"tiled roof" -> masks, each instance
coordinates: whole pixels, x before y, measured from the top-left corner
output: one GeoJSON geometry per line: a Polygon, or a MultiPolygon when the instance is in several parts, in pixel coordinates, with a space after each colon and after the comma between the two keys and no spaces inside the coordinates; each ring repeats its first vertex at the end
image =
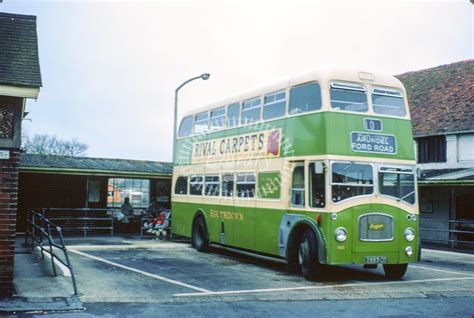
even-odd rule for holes
{"type": "Polygon", "coordinates": [[[36,17],[32,16],[4,13],[0,12],[0,84],[17,86],[38,87],[42,86],[39,62],[36,26],[36,17]]]}
{"type": "Polygon", "coordinates": [[[402,81],[407,91],[411,112],[414,134],[415,136],[424,136],[474,130],[474,59],[471,59],[451,64],[444,65],[432,68],[402,74],[395,76],[402,81]]]}
{"type": "Polygon", "coordinates": [[[83,174],[91,174],[98,173],[114,175],[128,174],[130,175],[137,174],[162,175],[171,176],[172,172],[172,164],[167,162],[162,162],[118,159],[95,158],[77,157],[50,155],[22,154],[20,157],[20,171],[29,171],[40,170],[54,172],[71,172],[83,174]]]}

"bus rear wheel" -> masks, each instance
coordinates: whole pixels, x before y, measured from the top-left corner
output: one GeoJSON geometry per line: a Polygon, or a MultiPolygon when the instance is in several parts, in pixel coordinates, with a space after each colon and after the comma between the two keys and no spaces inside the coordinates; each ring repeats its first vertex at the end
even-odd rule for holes
{"type": "Polygon", "coordinates": [[[402,278],[405,274],[407,270],[408,264],[384,264],[383,267],[386,277],[390,278],[391,279],[396,279],[398,280],[402,278]]]}
{"type": "Polygon", "coordinates": [[[202,216],[198,216],[195,220],[193,224],[192,231],[192,246],[198,250],[198,251],[203,252],[207,251],[209,246],[208,242],[207,233],[207,227],[205,221],[202,216]]]}
{"type": "Polygon", "coordinates": [[[322,269],[318,256],[317,239],[313,231],[308,228],[302,234],[300,242],[298,246],[298,262],[300,266],[301,271],[304,277],[309,280],[316,280],[321,277],[322,269]]]}

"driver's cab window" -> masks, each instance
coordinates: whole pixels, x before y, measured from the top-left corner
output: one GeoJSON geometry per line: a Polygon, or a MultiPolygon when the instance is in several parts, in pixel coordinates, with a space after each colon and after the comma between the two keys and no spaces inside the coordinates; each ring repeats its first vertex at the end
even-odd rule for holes
{"type": "Polygon", "coordinates": [[[291,197],[291,205],[293,206],[302,207],[305,205],[305,201],[304,192],[305,192],[304,185],[304,164],[300,164],[294,166],[292,178],[291,197]]]}

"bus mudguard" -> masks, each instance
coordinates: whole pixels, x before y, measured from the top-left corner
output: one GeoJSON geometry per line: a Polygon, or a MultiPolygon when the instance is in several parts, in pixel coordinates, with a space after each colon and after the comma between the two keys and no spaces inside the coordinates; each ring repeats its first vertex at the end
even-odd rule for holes
{"type": "Polygon", "coordinates": [[[321,230],[317,224],[312,220],[305,215],[297,214],[285,214],[282,219],[280,224],[279,237],[279,256],[287,258],[288,248],[288,241],[294,231],[298,229],[302,225],[310,227],[314,232],[317,238],[318,244],[318,250],[319,262],[323,264],[327,263],[326,258],[326,249],[324,237],[321,230]]]}

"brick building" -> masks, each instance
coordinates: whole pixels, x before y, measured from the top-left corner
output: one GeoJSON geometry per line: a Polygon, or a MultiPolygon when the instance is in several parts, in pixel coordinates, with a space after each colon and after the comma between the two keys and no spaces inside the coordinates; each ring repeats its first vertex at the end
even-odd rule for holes
{"type": "Polygon", "coordinates": [[[410,104],[414,134],[417,149],[418,175],[420,206],[420,216],[421,228],[426,229],[421,232],[422,240],[457,245],[474,246],[474,219],[474,61],[473,59],[404,74],[397,76],[406,87],[410,104]]]}
{"type": "Polygon", "coordinates": [[[21,123],[25,113],[26,98],[34,99],[38,97],[39,89],[42,85],[39,62],[36,27],[36,17],[4,13],[0,13],[0,297],[10,297],[13,293],[13,275],[14,247],[17,213],[19,166],[19,151],[21,143],[21,123]]]}

